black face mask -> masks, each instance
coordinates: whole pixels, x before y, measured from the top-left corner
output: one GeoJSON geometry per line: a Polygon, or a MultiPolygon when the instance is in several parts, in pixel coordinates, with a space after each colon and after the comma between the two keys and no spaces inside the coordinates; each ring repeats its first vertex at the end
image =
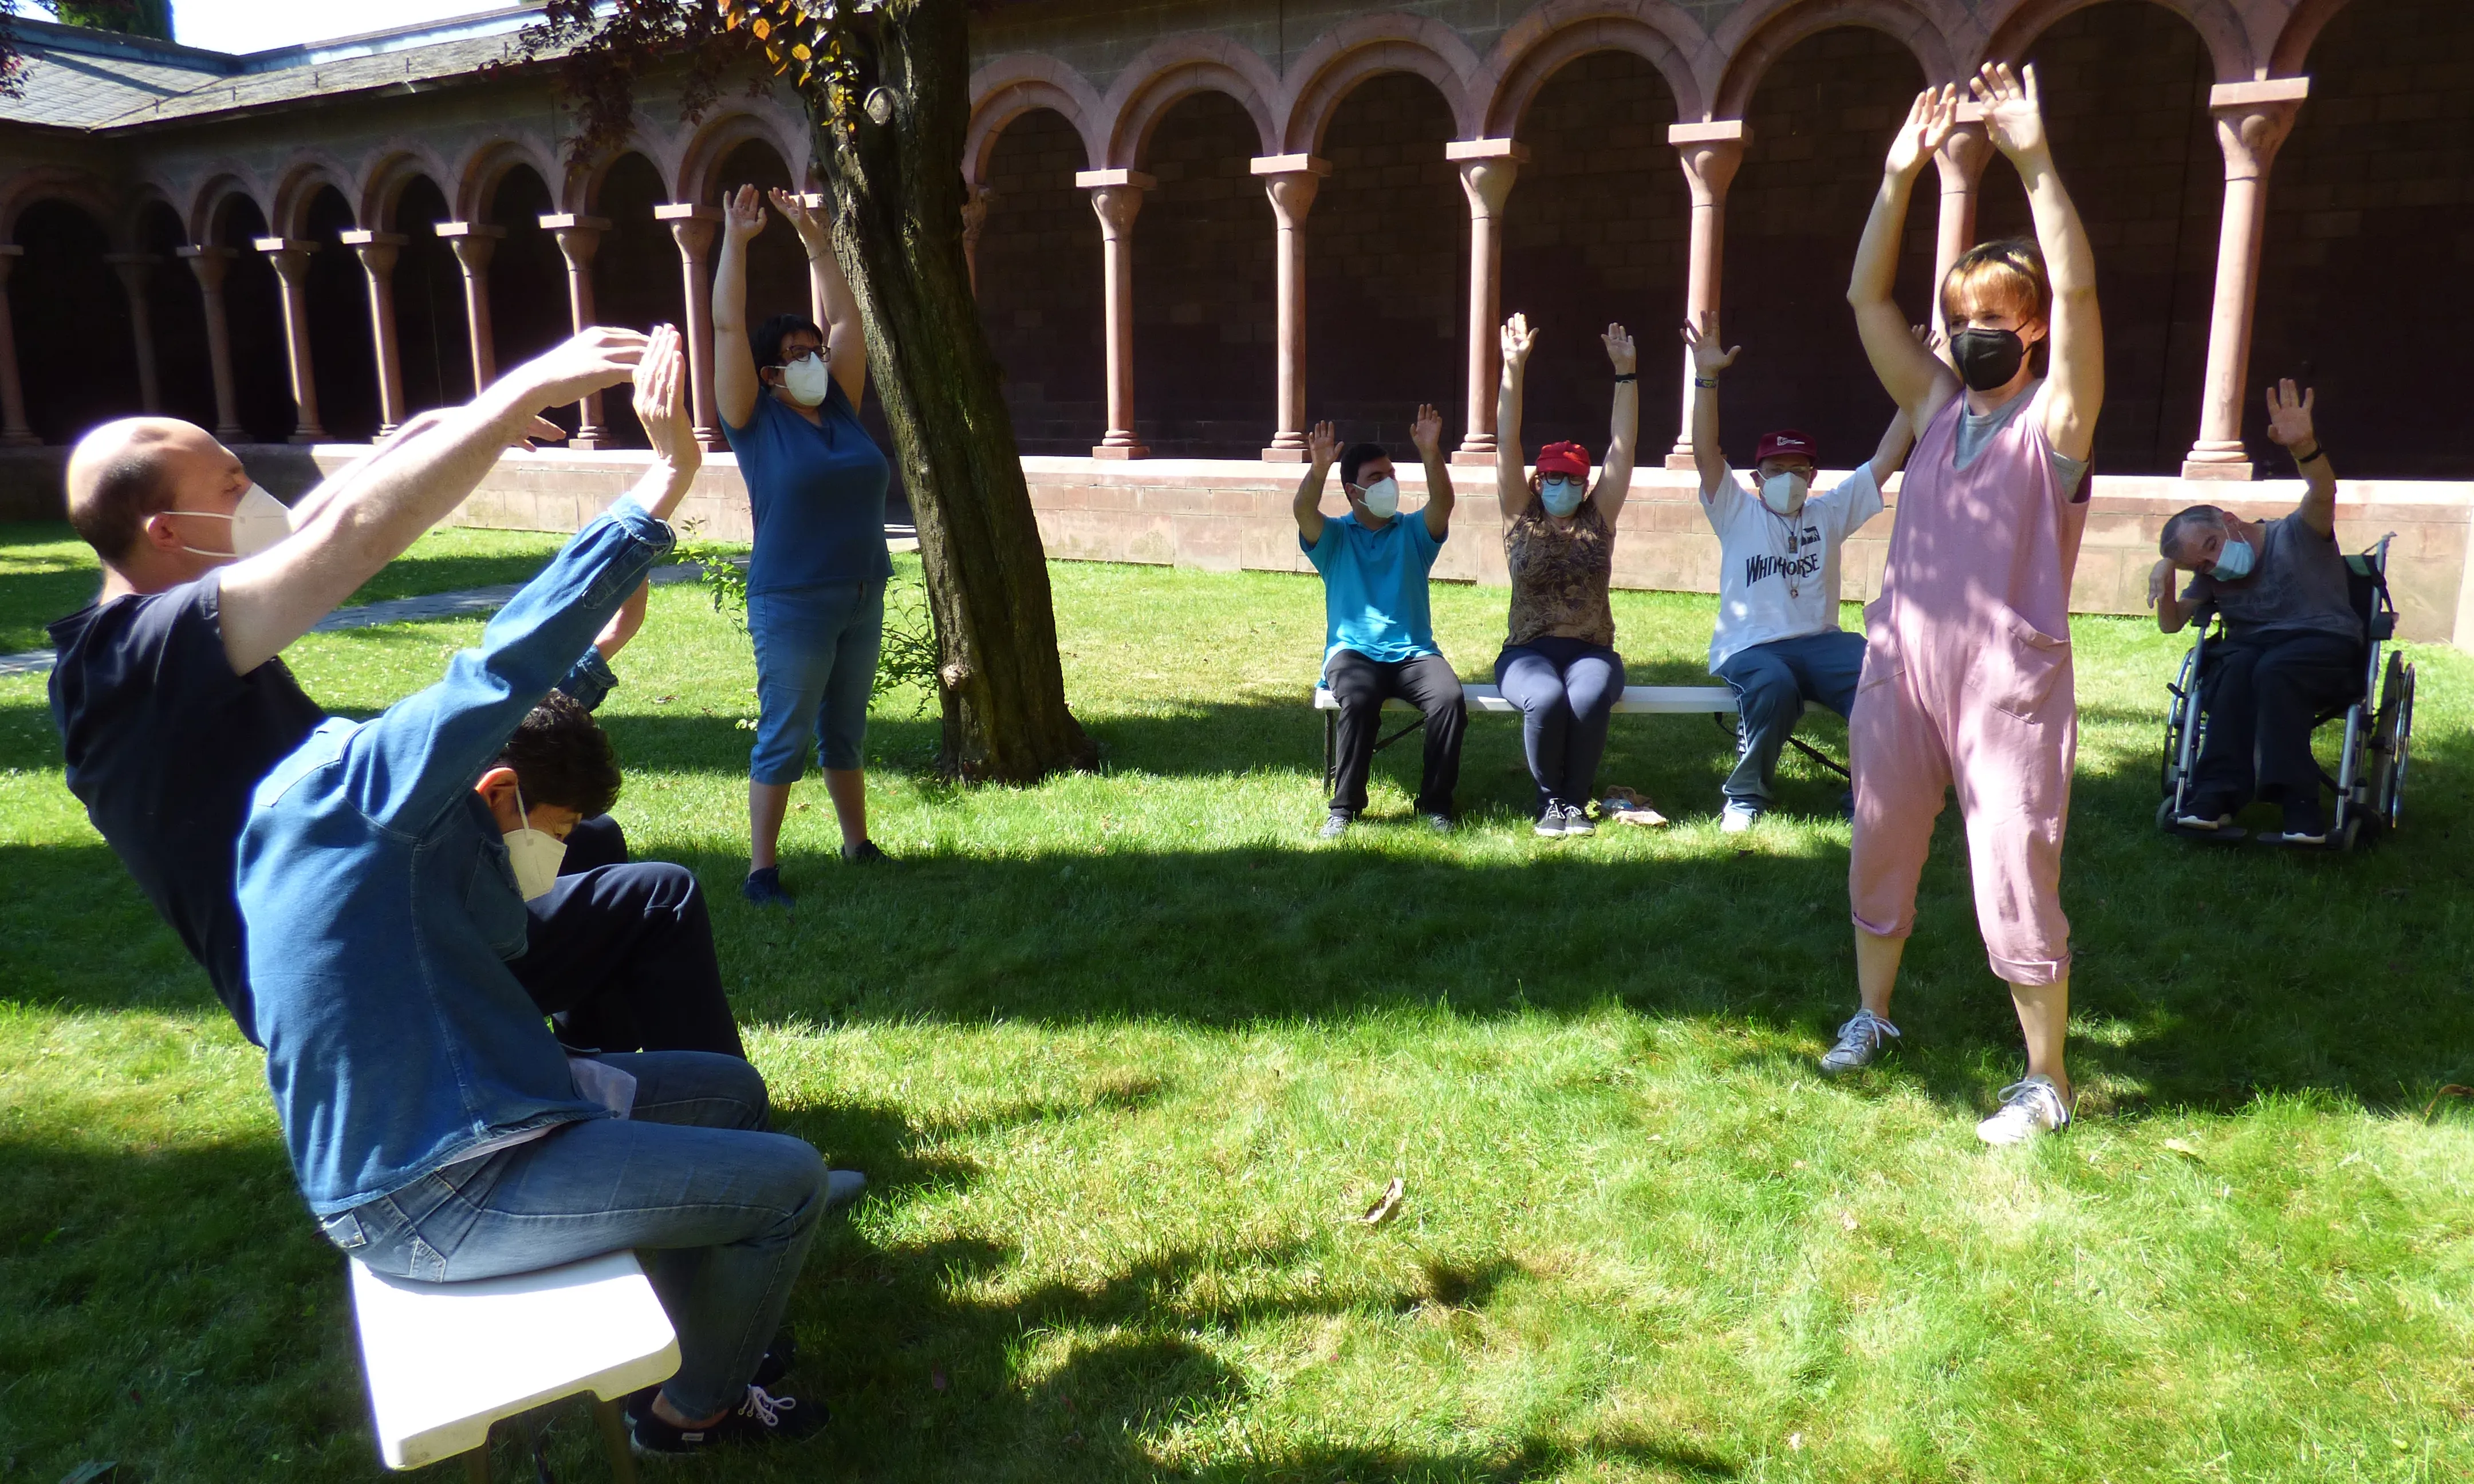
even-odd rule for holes
{"type": "Polygon", "coordinates": [[[2008,384],[2017,374],[2026,355],[2026,346],[2014,331],[1990,328],[1968,328],[1951,335],[1948,342],[1957,369],[1967,389],[1987,393],[2008,384]]]}

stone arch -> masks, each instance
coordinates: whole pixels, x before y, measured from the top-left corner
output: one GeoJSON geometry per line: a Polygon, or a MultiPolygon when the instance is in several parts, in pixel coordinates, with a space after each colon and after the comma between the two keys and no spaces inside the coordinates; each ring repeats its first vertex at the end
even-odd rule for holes
{"type": "Polygon", "coordinates": [[[397,209],[405,188],[417,180],[426,179],[443,191],[457,177],[440,156],[424,143],[401,142],[383,152],[364,173],[361,192],[355,202],[356,221],[370,229],[392,230],[397,209]]]}
{"type": "Polygon", "coordinates": [[[1096,169],[1105,157],[1106,140],[1098,137],[1100,122],[1107,116],[1102,99],[1076,69],[1043,55],[1024,54],[1000,59],[981,70],[971,81],[972,114],[965,134],[962,163],[966,185],[975,190],[984,180],[990,157],[1005,128],[1026,113],[1044,108],[1065,119],[1081,138],[1088,165],[1096,169]]]}
{"type": "Polygon", "coordinates": [[[1109,120],[1104,161],[1109,168],[1138,168],[1151,133],[1170,106],[1198,91],[1220,91],[1232,97],[1246,109],[1255,127],[1262,155],[1278,153],[1280,137],[1270,101],[1279,94],[1278,80],[1259,56],[1248,48],[1218,35],[1170,37],[1146,50],[1125,71],[1104,104],[1104,117],[1109,120]]]}
{"type": "Polygon", "coordinates": [[[15,241],[18,219],[27,208],[47,199],[71,203],[108,231],[133,212],[126,212],[110,191],[99,180],[85,173],[62,167],[39,166],[17,172],[0,191],[0,242],[15,241]]]}
{"type": "MultiPolygon", "coordinates": [[[[2208,50],[2217,82],[2245,81],[2254,77],[2253,49],[2246,26],[2230,0],[2147,0],[2183,17],[2197,33],[2208,50]]],[[[2062,18],[2101,0],[2022,0],[1996,23],[1976,55],[1959,54],[1961,69],[1972,73],[1982,61],[2018,61],[2025,56],[2040,36],[2062,18]]]]}
{"type": "Polygon", "coordinates": [[[1563,66],[1588,53],[1621,50],[1643,58],[1657,69],[1675,97],[1681,119],[1706,119],[1710,87],[1703,75],[1716,65],[1714,47],[1693,18],[1668,0],[1551,0],[1504,33],[1487,64],[1480,133],[1489,137],[1512,136],[1539,89],[1563,66]]]}
{"type": "Polygon", "coordinates": [[[563,176],[550,178],[559,180],[558,195],[562,210],[580,214],[607,215],[600,207],[603,189],[613,169],[629,156],[640,159],[662,183],[663,199],[677,200],[670,186],[676,176],[665,168],[655,136],[633,129],[623,142],[584,162],[572,163],[563,176]]]}
{"type": "Polygon", "coordinates": [[[1293,89],[1281,135],[1284,153],[1315,153],[1340,103],[1360,84],[1377,75],[1405,72],[1426,78],[1443,97],[1462,136],[1476,136],[1483,131],[1484,88],[1472,83],[1483,72],[1478,58],[1450,27],[1430,18],[1393,13],[1357,17],[1326,32],[1301,53],[1291,72],[1293,89]]]}
{"type": "Polygon", "coordinates": [[[1964,43],[1976,34],[1976,22],[1951,0],[1758,0],[1729,16],[1713,39],[1729,60],[1710,97],[1710,118],[1738,118],[1773,61],[1813,34],[1855,25],[1883,33],[1904,44],[1917,60],[1928,81],[1952,81],[1960,77],[1961,59],[1975,55],[1977,49],[1964,43]]]}
{"type": "Polygon", "coordinates": [[[322,190],[330,187],[336,190],[349,204],[360,195],[353,187],[352,174],[330,156],[321,152],[297,158],[282,174],[276,188],[272,207],[268,214],[270,232],[288,239],[303,235],[309,207],[322,190]]]}
{"type": "Polygon", "coordinates": [[[2290,76],[2302,74],[2311,47],[2328,22],[2347,4],[2347,0],[2300,0],[2289,15],[2270,51],[2267,70],[2269,76],[2290,76]]]}
{"type": "Polygon", "coordinates": [[[263,219],[267,195],[260,184],[231,165],[219,165],[210,170],[191,195],[185,220],[192,244],[214,244],[220,218],[235,200],[245,202],[263,219]]]}
{"type": "Polygon", "coordinates": [[[68,443],[100,421],[141,410],[127,296],[105,257],[110,250],[111,203],[57,178],[12,193],[8,222],[9,238],[23,250],[12,273],[13,322],[18,355],[30,373],[23,377],[24,401],[31,425],[46,443],[68,443]]]}
{"type": "Polygon", "coordinates": [[[806,176],[807,151],[794,143],[779,118],[753,109],[730,111],[708,119],[688,141],[675,179],[677,190],[676,201],[714,203],[707,200],[716,186],[716,172],[737,148],[751,140],[760,140],[771,148],[782,160],[794,182],[802,181],[806,176]]]}
{"type": "Polygon", "coordinates": [[[508,172],[520,164],[529,166],[546,184],[564,180],[553,153],[539,136],[518,133],[486,141],[466,153],[460,169],[454,173],[450,201],[458,221],[483,220],[499,184],[508,172]]]}

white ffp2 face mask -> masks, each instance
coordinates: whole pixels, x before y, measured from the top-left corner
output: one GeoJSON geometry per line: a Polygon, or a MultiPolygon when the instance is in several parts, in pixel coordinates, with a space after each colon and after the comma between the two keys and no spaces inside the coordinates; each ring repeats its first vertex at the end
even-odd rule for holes
{"type": "Polygon", "coordinates": [[[1370,514],[1379,519],[1388,520],[1396,515],[1399,507],[1399,491],[1395,479],[1386,476],[1362,488],[1359,498],[1370,514]]]}
{"type": "Polygon", "coordinates": [[[1761,500],[1771,511],[1782,515],[1791,515],[1799,510],[1805,501],[1809,486],[1809,480],[1801,474],[1783,472],[1764,478],[1761,488],[1761,500]]]}
{"type": "Polygon", "coordinates": [[[291,512],[286,506],[253,482],[230,515],[218,513],[174,510],[166,513],[177,516],[228,520],[230,532],[230,551],[211,551],[184,544],[182,550],[196,555],[242,560],[269,549],[292,532],[291,512]]]}
{"type": "Polygon", "coordinates": [[[831,371],[820,353],[788,363],[785,368],[785,386],[793,400],[806,407],[813,407],[822,403],[829,394],[831,386],[831,371]]]}
{"type": "Polygon", "coordinates": [[[517,797],[519,814],[526,823],[518,830],[502,834],[521,896],[528,903],[547,894],[556,883],[567,847],[565,841],[530,826],[519,786],[517,797]]]}

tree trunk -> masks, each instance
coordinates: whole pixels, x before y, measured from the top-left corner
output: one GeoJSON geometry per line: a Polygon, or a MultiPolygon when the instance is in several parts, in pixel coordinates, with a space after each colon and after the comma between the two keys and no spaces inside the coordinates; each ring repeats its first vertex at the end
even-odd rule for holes
{"type": "Polygon", "coordinates": [[[817,158],[835,201],[835,246],[866,324],[873,375],[889,421],[916,522],[939,652],[943,769],[974,780],[1028,782],[1056,770],[1091,766],[1096,749],[1067,708],[1043,549],[994,360],[982,330],[962,241],[961,153],[968,113],[967,7],[958,0],[889,0],[859,44],[870,49],[857,95],[840,100],[840,120],[820,76],[808,90],[817,158]],[[861,105],[872,98],[885,117],[880,122],[861,105]]]}

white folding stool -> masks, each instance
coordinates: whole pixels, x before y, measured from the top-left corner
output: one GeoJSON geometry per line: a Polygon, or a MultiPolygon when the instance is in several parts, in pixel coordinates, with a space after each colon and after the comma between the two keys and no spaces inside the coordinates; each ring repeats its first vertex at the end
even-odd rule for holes
{"type": "Polygon", "coordinates": [[[633,1484],[633,1465],[618,1399],[673,1376],[680,1361],[675,1332],[633,1252],[621,1251],[555,1268],[489,1280],[429,1283],[377,1274],[359,1261],[349,1261],[365,1370],[382,1458],[391,1470],[411,1470],[462,1452],[473,1480],[488,1479],[487,1437],[494,1422],[586,1390],[595,1398],[594,1412],[618,1480],[633,1484]]]}

